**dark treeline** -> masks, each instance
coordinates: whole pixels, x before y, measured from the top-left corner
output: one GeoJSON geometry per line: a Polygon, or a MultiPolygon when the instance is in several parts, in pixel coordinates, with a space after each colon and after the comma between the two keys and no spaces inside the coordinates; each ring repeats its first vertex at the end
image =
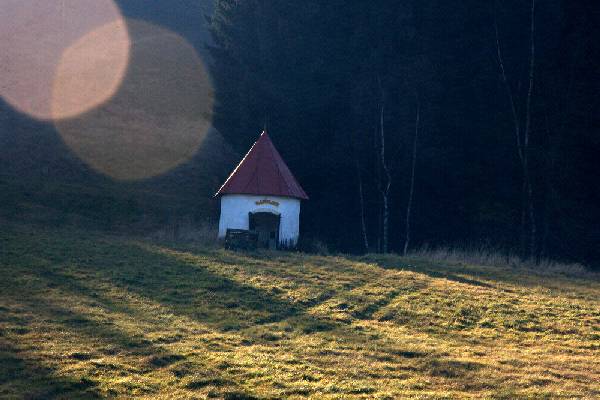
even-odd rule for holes
{"type": "Polygon", "coordinates": [[[217,103],[215,125],[238,152],[245,152],[265,124],[288,164],[312,199],[303,207],[302,226],[304,236],[320,238],[338,250],[404,251],[407,246],[436,245],[485,245],[531,257],[550,257],[596,263],[600,262],[599,118],[600,6],[595,0],[413,1],[386,1],[360,2],[307,0],[303,1],[217,0],[210,24],[214,42],[210,48],[217,103]]]}
{"type": "MultiPolygon", "coordinates": [[[[182,220],[217,224],[218,202],[212,195],[265,126],[288,164],[311,198],[302,208],[301,234],[304,239],[319,239],[338,251],[401,251],[422,246],[486,246],[528,257],[549,257],[600,265],[600,156],[600,4],[595,0],[536,0],[394,1],[244,0],[191,0],[168,2],[118,1],[124,16],[168,28],[190,41],[211,68],[215,94],[215,125],[192,159],[160,176],[133,182],[117,181],[93,169],[64,143],[54,124],[29,118],[0,99],[0,219],[62,224],[148,232],[182,220]],[[205,16],[213,37],[209,40],[205,16]]],[[[177,92],[163,95],[177,99],[177,92]]]]}

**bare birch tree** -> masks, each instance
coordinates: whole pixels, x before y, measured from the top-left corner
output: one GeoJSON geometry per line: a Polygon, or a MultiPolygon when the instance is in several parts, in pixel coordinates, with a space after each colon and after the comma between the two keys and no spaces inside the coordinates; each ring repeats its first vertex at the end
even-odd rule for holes
{"type": "Polygon", "coordinates": [[[391,185],[391,174],[386,160],[385,139],[384,123],[385,109],[385,94],[381,83],[381,79],[379,79],[379,83],[381,96],[379,108],[379,131],[380,135],[379,146],[379,155],[381,167],[383,174],[379,189],[382,197],[382,252],[387,253],[389,249],[388,241],[389,223],[389,193],[391,185]]]}
{"type": "Polygon", "coordinates": [[[365,217],[364,196],[363,184],[362,171],[359,154],[358,147],[358,141],[355,137],[351,136],[351,149],[353,156],[354,161],[357,180],[358,191],[359,207],[359,213],[361,228],[361,235],[363,244],[365,251],[369,251],[369,244],[365,217]]]}
{"type": "Polygon", "coordinates": [[[406,212],[405,233],[405,240],[402,254],[406,256],[410,241],[410,227],[412,207],[414,192],[415,178],[417,154],[417,148],[420,125],[420,103],[418,95],[416,97],[416,106],[415,129],[413,141],[410,186],[406,212]]]}
{"type": "Polygon", "coordinates": [[[369,244],[367,231],[366,224],[364,206],[364,194],[363,189],[362,174],[360,164],[356,155],[355,156],[355,165],[356,169],[358,186],[359,202],[360,211],[361,231],[364,248],[368,253],[369,248],[369,244]]]}
{"type": "Polygon", "coordinates": [[[529,149],[531,130],[531,105],[532,101],[535,77],[535,8],[536,0],[531,0],[530,33],[529,71],[528,75],[529,83],[527,94],[525,101],[525,126],[522,130],[522,118],[520,118],[516,103],[515,96],[507,77],[506,70],[503,58],[496,13],[494,11],[494,23],[497,55],[502,81],[506,88],[509,100],[514,126],[514,130],[517,152],[521,167],[522,175],[522,197],[521,224],[522,246],[530,258],[535,257],[536,247],[536,225],[535,210],[533,198],[533,191],[529,161],[529,149]],[[526,241],[527,218],[529,223],[529,237],[526,241]]]}

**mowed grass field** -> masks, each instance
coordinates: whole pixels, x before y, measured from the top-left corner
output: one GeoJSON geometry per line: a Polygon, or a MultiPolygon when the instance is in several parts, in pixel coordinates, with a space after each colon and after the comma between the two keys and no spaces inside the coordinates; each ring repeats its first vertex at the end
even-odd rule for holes
{"type": "Polygon", "coordinates": [[[42,229],[4,225],[0,230],[0,398],[196,398],[257,399],[296,398],[342,399],[355,398],[402,399],[488,398],[493,399],[534,398],[600,398],[600,280],[595,275],[541,274],[511,268],[437,263],[394,256],[316,256],[281,252],[238,253],[192,245],[173,245],[79,231],[42,229]]]}

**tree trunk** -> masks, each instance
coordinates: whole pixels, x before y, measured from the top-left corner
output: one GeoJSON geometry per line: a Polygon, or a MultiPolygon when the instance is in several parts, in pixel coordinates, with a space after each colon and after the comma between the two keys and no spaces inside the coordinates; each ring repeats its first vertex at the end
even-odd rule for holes
{"type": "Polygon", "coordinates": [[[529,162],[529,147],[531,127],[531,105],[534,83],[535,55],[535,21],[534,17],[535,11],[535,0],[532,0],[531,7],[530,41],[529,86],[526,100],[525,121],[525,128],[523,134],[521,132],[521,123],[512,89],[508,81],[504,64],[501,48],[496,15],[494,14],[494,23],[496,44],[498,61],[502,80],[506,88],[512,113],[517,153],[521,167],[522,182],[521,195],[522,200],[521,211],[521,226],[520,230],[522,254],[530,258],[534,257],[536,250],[536,226],[535,209],[529,162]],[[529,222],[529,231],[527,234],[527,222],[529,222]]]}
{"type": "Polygon", "coordinates": [[[410,220],[411,216],[412,206],[414,191],[415,175],[417,154],[417,149],[419,129],[420,119],[420,103],[418,97],[417,100],[416,118],[415,125],[415,131],[413,143],[411,174],[408,202],[407,203],[406,217],[405,232],[405,240],[403,250],[403,255],[406,256],[407,252],[410,242],[410,220]]]}
{"type": "MultiPolygon", "coordinates": [[[[494,11],[494,22],[496,45],[497,55],[499,67],[501,74],[502,81],[506,89],[511,111],[514,127],[514,131],[517,153],[522,172],[523,170],[523,162],[524,158],[523,153],[521,135],[521,127],[519,119],[519,115],[512,90],[506,74],[500,42],[496,13],[494,11]]],[[[519,241],[522,255],[524,253],[525,223],[526,225],[525,214],[525,200],[524,202],[525,187],[522,187],[521,192],[521,212],[519,241]]],[[[523,185],[525,184],[522,176],[523,185]]]]}
{"type": "Polygon", "coordinates": [[[377,246],[377,250],[380,254],[382,251],[382,234],[381,236],[382,230],[382,214],[383,216],[382,209],[382,205],[380,204],[378,208],[378,227],[377,246]]]}
{"type": "Polygon", "coordinates": [[[362,179],[360,167],[358,160],[359,159],[355,159],[356,170],[357,174],[358,182],[359,200],[360,210],[361,230],[364,248],[367,253],[369,250],[369,245],[367,232],[366,227],[365,215],[364,210],[364,199],[362,179]]]}
{"type": "Polygon", "coordinates": [[[524,176],[526,184],[527,208],[529,216],[529,259],[535,258],[536,253],[536,222],[534,206],[532,182],[529,165],[529,148],[531,125],[531,104],[534,85],[535,61],[535,4],[536,0],[532,0],[531,5],[530,43],[529,89],[528,90],[526,108],[526,124],[524,138],[524,176]]]}
{"type": "Polygon", "coordinates": [[[388,253],[389,248],[388,243],[389,210],[389,192],[391,184],[391,178],[385,155],[385,143],[384,120],[384,113],[385,111],[383,91],[382,89],[382,99],[380,109],[380,157],[381,167],[383,171],[383,182],[380,189],[382,197],[382,204],[383,208],[382,213],[382,253],[388,253]]]}

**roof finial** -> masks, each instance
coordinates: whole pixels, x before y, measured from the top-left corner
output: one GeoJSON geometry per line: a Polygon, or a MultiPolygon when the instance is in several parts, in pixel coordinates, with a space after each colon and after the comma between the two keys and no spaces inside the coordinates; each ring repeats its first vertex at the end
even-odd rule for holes
{"type": "Polygon", "coordinates": [[[265,133],[267,133],[268,119],[266,115],[264,118],[263,131],[263,133],[267,134],[265,133]]]}

